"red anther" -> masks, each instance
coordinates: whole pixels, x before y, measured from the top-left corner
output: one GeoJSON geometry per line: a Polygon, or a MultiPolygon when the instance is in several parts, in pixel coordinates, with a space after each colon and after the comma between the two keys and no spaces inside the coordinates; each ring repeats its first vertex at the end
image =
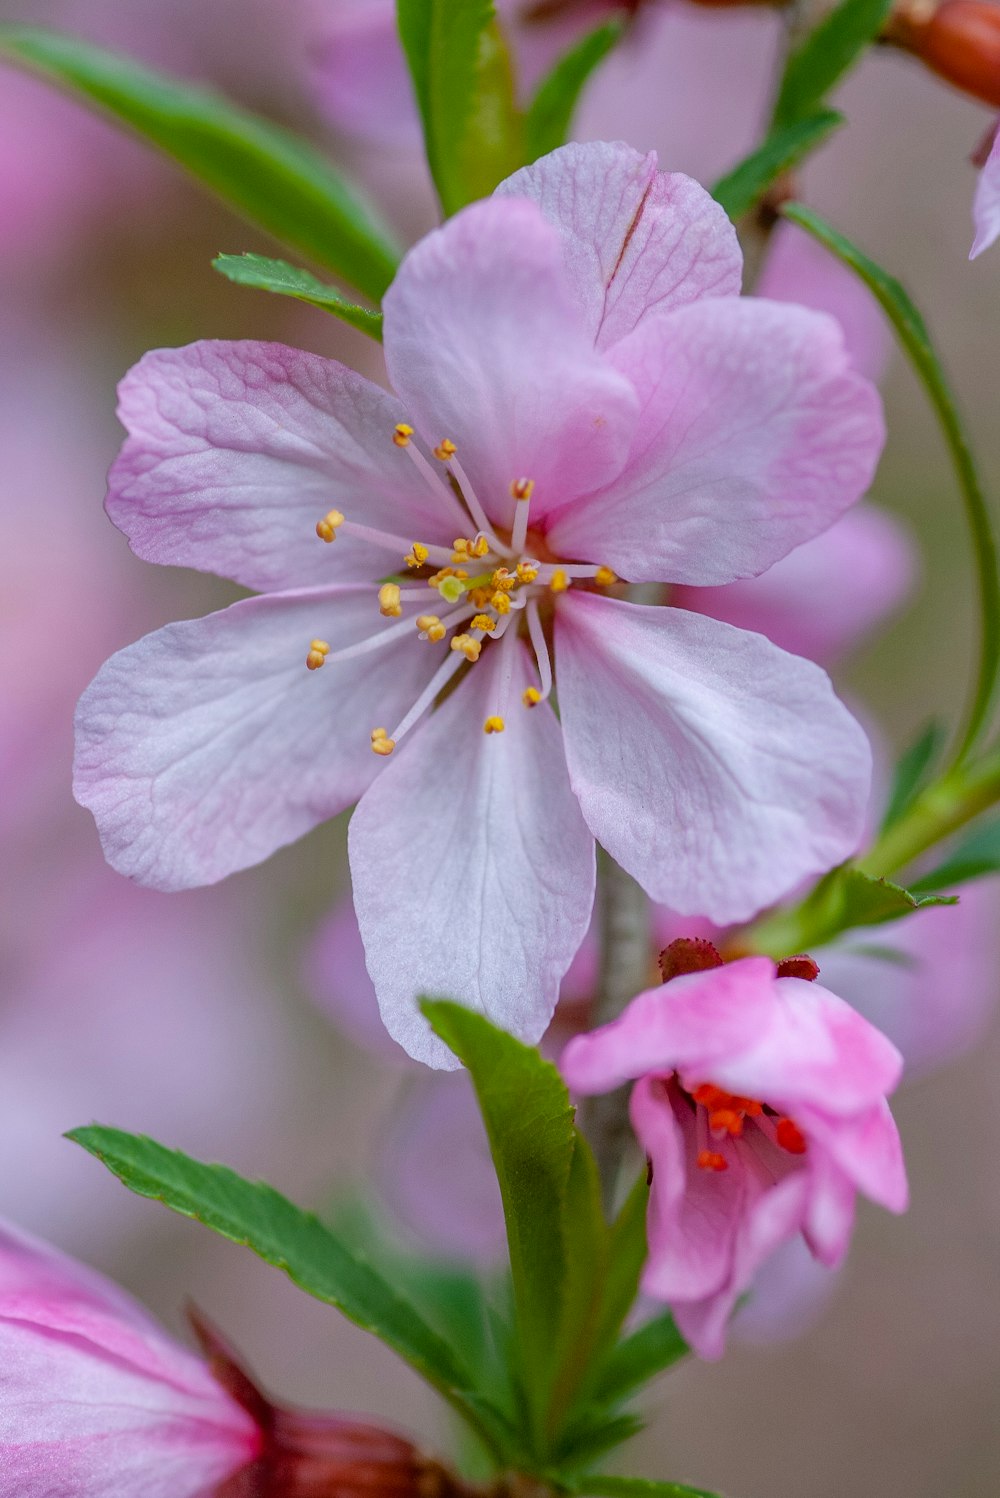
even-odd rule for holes
{"type": "Polygon", "coordinates": [[[776,1128],[776,1139],[780,1147],[789,1153],[799,1155],[804,1154],[807,1149],[807,1142],[804,1135],[792,1119],[785,1117],[777,1119],[776,1128]]]}
{"type": "Polygon", "coordinates": [[[777,976],[783,978],[793,977],[809,981],[815,981],[820,973],[819,965],[808,955],[801,954],[787,958],[777,964],[777,976]]]}
{"type": "Polygon", "coordinates": [[[693,1090],[690,1095],[696,1103],[711,1109],[720,1106],[729,1101],[729,1094],[720,1089],[712,1084],[702,1084],[693,1090]]]}
{"type": "Polygon", "coordinates": [[[659,965],[663,983],[679,976],[713,969],[723,965],[723,959],[714,945],[705,938],[681,938],[672,941],[659,955],[659,965]]]}
{"type": "Polygon", "coordinates": [[[721,1172],[728,1169],[728,1163],[721,1153],[709,1150],[701,1150],[697,1157],[697,1164],[700,1169],[721,1172]]]}
{"type": "Polygon", "coordinates": [[[926,0],[913,0],[888,23],[886,38],[913,53],[931,70],[967,94],[995,107],[1000,107],[1000,6],[985,0],[946,0],[933,11],[926,0]]]}
{"type": "Polygon", "coordinates": [[[721,1108],[709,1113],[708,1121],[710,1130],[715,1133],[724,1132],[733,1137],[742,1136],[744,1121],[742,1114],[730,1108],[721,1108]]]}
{"type": "Polygon", "coordinates": [[[260,1433],[259,1456],[215,1489],[213,1498],[368,1498],[471,1498],[471,1490],[403,1437],[354,1416],[315,1413],[275,1406],[256,1385],[216,1329],[191,1307],[188,1314],[215,1378],[252,1417],[260,1433]]]}

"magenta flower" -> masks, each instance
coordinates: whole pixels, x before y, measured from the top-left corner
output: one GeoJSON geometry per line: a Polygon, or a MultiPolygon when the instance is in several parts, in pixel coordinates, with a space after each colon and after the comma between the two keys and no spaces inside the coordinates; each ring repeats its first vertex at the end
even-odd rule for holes
{"type": "Polygon", "coordinates": [[[830,524],[866,489],[883,439],[880,405],[871,384],[850,369],[833,320],[795,307],[737,297],[741,260],[730,224],[700,187],[622,146],[569,146],[527,169],[421,242],[406,258],[385,300],[385,356],[398,400],[336,363],[275,345],[207,343],[148,355],[122,384],[121,413],[131,435],[111,473],[108,511],[142,557],[219,571],[267,594],[159,631],[108,661],[80,702],[76,795],[96,813],[107,857],[119,871],[164,890],[211,882],[255,862],[362,797],[349,837],[356,908],[386,1028],[410,1053],[439,1067],[454,1064],[414,1007],[419,991],[453,993],[531,1041],[542,1035],[592,910],[595,838],[662,903],[724,923],[744,918],[853,851],[862,829],[870,771],[868,743],[820,670],[758,637],[683,610],[633,604],[607,594],[616,578],[710,587],[757,573],[830,524]],[[551,710],[554,641],[560,718],[551,710]]]}
{"type": "Polygon", "coordinates": [[[982,163],[973,201],[973,216],[975,235],[969,258],[974,259],[995,243],[1000,234],[1000,131],[994,126],[987,156],[982,163]]]}
{"type": "Polygon", "coordinates": [[[631,1121],[654,1169],[648,1219],[649,1257],[642,1281],[645,1293],[671,1305],[682,1333],[701,1356],[721,1356],[729,1316],[761,1265],[781,1243],[801,1232],[814,1256],[829,1267],[842,1260],[849,1242],[858,1190],[894,1212],[906,1209],[907,1188],[898,1135],[886,1099],[901,1075],[902,1059],[892,1043],[836,995],[803,977],[782,976],[769,959],[753,956],[704,972],[688,973],[637,997],[617,1020],[568,1044],[561,1065],[570,1087],[582,1094],[608,1091],[633,1078],[631,1121]]]}
{"type": "Polygon", "coordinates": [[[23,1498],[50,1498],[57,1493],[90,1498],[201,1498],[258,1456],[263,1441],[252,1417],[222,1388],[202,1362],[174,1342],[135,1302],[107,1280],[8,1225],[0,1225],[0,1470],[4,1492],[23,1498]]]}

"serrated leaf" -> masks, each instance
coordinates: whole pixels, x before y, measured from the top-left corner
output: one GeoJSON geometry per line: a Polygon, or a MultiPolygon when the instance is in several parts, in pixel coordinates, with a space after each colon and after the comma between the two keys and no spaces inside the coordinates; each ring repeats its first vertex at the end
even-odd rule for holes
{"type": "Polygon", "coordinates": [[[977,879],[1000,873],[1000,821],[994,821],[978,827],[963,837],[947,859],[935,869],[912,881],[910,887],[913,894],[924,894],[952,888],[977,879]]]}
{"type": "Polygon", "coordinates": [[[712,189],[712,194],[732,220],[737,220],[759,203],[774,182],[819,146],[836,129],[844,123],[844,117],[835,111],[822,110],[780,128],[775,127],[761,146],[718,181],[712,189]]]}
{"type": "Polygon", "coordinates": [[[504,37],[497,23],[493,0],[397,0],[397,23],[422,122],[428,164],[446,216],[471,202],[486,195],[522,161],[522,126],[515,102],[513,74],[504,37]]]}
{"type": "Polygon", "coordinates": [[[252,223],[378,301],[394,276],[400,252],[374,211],[317,150],[297,135],[234,105],[209,90],[175,80],[75,38],[33,27],[0,25],[0,54],[73,92],[157,146],[252,223]]]}
{"type": "Polygon", "coordinates": [[[893,0],[841,0],[840,4],[823,19],[791,54],[786,65],[774,111],[775,127],[790,124],[813,112],[834,86],[878,36],[892,8],[893,0]]]}
{"type": "Polygon", "coordinates": [[[145,1137],[106,1127],[93,1126],[72,1130],[67,1136],[95,1156],[134,1193],[157,1200],[181,1215],[194,1218],[221,1236],[246,1247],[288,1275],[305,1292],[341,1311],[348,1319],[386,1343],[432,1384],[495,1450],[503,1416],[494,1410],[489,1424],[483,1409],[493,1410],[484,1400],[466,1398],[476,1384],[456,1352],[374,1268],[350,1251],[316,1216],[299,1208],[266,1183],[247,1181],[226,1166],[202,1163],[145,1137]]]}
{"type": "Polygon", "coordinates": [[[614,19],[592,31],[561,57],[536,90],[527,112],[524,125],[524,151],[527,161],[533,161],[562,145],[567,140],[573,116],[584,88],[594,72],[614,48],[625,30],[624,19],[614,19]]]}
{"type": "Polygon", "coordinates": [[[685,1357],[689,1350],[671,1315],[667,1312],[646,1322],[616,1347],[600,1370],[595,1389],[595,1396],[608,1405],[618,1404],[685,1357]]]}
{"type": "Polygon", "coordinates": [[[719,1494],[678,1483],[599,1474],[590,1474],[575,1485],[575,1491],[582,1495],[591,1495],[595,1498],[722,1498],[719,1494]]]}
{"type": "Polygon", "coordinates": [[[327,311],[379,341],[382,337],[382,314],[349,301],[335,288],[321,281],[307,270],[290,265],[283,261],[247,252],[239,255],[221,254],[212,261],[213,268],[235,284],[276,294],[289,296],[327,311]]]}
{"type": "Polygon", "coordinates": [[[894,825],[907,810],[926,783],[943,747],[947,735],[943,724],[932,719],[917,738],[901,755],[896,766],[888,802],[881,826],[882,832],[894,825]]]}
{"type": "Polygon", "coordinates": [[[781,214],[807,231],[861,278],[884,309],[934,408],[946,442],[959,485],[975,556],[980,616],[980,648],[976,682],[966,730],[957,756],[960,761],[990,725],[1000,677],[1000,565],[990,506],[965,427],[949,383],[922,316],[902,284],[801,202],[782,204],[781,214]]]}
{"type": "MultiPolygon", "coordinates": [[[[915,894],[885,878],[872,876],[852,864],[844,864],[834,869],[820,881],[796,913],[796,918],[808,934],[807,947],[819,946],[845,931],[889,923],[908,916],[921,909],[934,906],[957,904],[957,898],[915,894]]],[[[771,954],[779,957],[789,955],[782,949],[771,954]]],[[[773,941],[760,949],[770,952],[773,941]]],[[[766,924],[760,931],[766,933],[766,924]]]]}
{"type": "Polygon", "coordinates": [[[602,1282],[607,1260],[607,1230],[601,1210],[596,1167],[584,1137],[576,1130],[568,1091],[556,1067],[535,1050],[495,1027],[485,1017],[450,1001],[424,1000],[422,1009],[435,1031],[470,1071],[486,1129],[504,1206],[519,1346],[518,1374],[526,1396],[536,1454],[547,1452],[558,1437],[560,1418],[586,1368],[600,1316],[602,1282]]]}

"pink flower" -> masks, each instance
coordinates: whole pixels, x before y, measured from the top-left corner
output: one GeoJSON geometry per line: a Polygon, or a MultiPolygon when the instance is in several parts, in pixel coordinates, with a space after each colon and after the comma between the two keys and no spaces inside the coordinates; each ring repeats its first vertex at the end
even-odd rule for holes
{"type": "Polygon", "coordinates": [[[4,1491],[19,1498],[50,1498],[57,1493],[88,1498],[202,1498],[257,1456],[263,1442],[251,1416],[218,1384],[204,1363],[175,1343],[135,1302],[107,1280],[8,1225],[0,1225],[0,1469],[4,1491]]]}
{"type": "Polygon", "coordinates": [[[561,1065],[570,1087],[582,1094],[604,1092],[637,1078],[631,1101],[632,1124],[654,1168],[648,1220],[649,1256],[642,1283],[646,1294],[671,1305],[682,1333],[702,1357],[721,1356],[729,1315],[760,1267],[778,1246],[801,1231],[813,1255],[829,1267],[841,1261],[848,1247],[858,1190],[896,1213],[906,1209],[907,1189],[899,1138],[885,1098],[898,1082],[903,1059],[887,1039],[832,992],[800,977],[784,977],[767,958],[750,957],[705,972],[685,974],[636,998],[619,1019],[568,1044],[561,1065]]]}
{"type": "Polygon", "coordinates": [[[817,667],[711,618],[606,596],[614,578],[710,587],[755,574],[831,524],[867,487],[883,440],[879,398],[849,367],[834,321],[803,309],[736,297],[741,263],[731,226],[702,189],[621,145],[564,147],[427,237],[406,258],[385,300],[385,353],[397,400],[336,363],[275,345],[210,343],[148,355],[122,384],[121,413],[131,435],[112,471],[108,512],[144,558],[218,570],[266,595],[157,632],[110,660],[83,696],[78,713],[77,797],[96,814],[107,857],[122,873],[164,890],[211,882],[257,861],[361,797],[349,838],[356,907],[385,1025],[410,1054],[441,1067],[455,1064],[415,1009],[419,991],[452,993],[532,1041],[542,1034],[592,911],[595,838],[662,903],[724,923],[742,919],[854,850],[862,828],[870,771],[868,743],[817,667]],[[549,708],[554,638],[561,720],[549,708]]]}
{"type": "Polygon", "coordinates": [[[973,216],[975,235],[969,258],[974,259],[992,246],[1000,235],[1000,131],[994,126],[992,132],[992,142],[988,150],[988,154],[982,164],[975,192],[973,206],[973,216]]]}

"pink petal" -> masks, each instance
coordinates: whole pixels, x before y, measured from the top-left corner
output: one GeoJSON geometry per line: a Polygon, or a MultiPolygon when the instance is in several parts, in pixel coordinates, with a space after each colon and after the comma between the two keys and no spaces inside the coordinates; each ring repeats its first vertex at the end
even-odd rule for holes
{"type": "Polygon", "coordinates": [[[583,1095],[610,1091],[630,1079],[683,1068],[699,1081],[717,1081],[716,1071],[726,1058],[752,1047],[756,1036],[773,1021],[775,965],[766,957],[750,957],[705,973],[688,974],[637,996],[618,1018],[592,1032],[570,1040],[559,1063],[571,1090],[583,1095]]]}
{"type": "Polygon", "coordinates": [[[382,1022],[373,985],[366,967],[364,949],[352,900],[348,897],[341,900],[317,932],[307,950],[303,976],[306,989],[338,1030],[354,1044],[389,1065],[409,1067],[409,1059],[387,1032],[382,1022]]]}
{"type": "MultiPolygon", "coordinates": [[[[756,1097],[797,1116],[803,1104],[837,1117],[853,1115],[874,1105],[897,1086],[902,1069],[902,1058],[894,1045],[846,1002],[819,983],[796,978],[779,978],[771,983],[772,1003],[767,1023],[760,1026],[754,1044],[725,1058],[709,1080],[739,1095],[756,1097]]],[[[745,966],[742,960],[732,965],[734,970],[745,966]]],[[[750,989],[751,976],[748,972],[745,986],[750,989]]]]}
{"type": "Polygon", "coordinates": [[[826,675],[812,664],[783,653],[762,638],[678,609],[643,607],[571,591],[560,600],[556,628],[559,694],[571,780],[592,833],[653,897],[681,913],[704,915],[721,925],[748,918],[792,889],[802,879],[830,868],[853,852],[862,833],[871,774],[871,755],[864,733],[834,695],[826,675]]]}
{"type": "Polygon", "coordinates": [[[487,513],[497,524],[509,524],[513,505],[508,486],[521,476],[534,480],[533,520],[566,501],[599,488],[618,475],[632,443],[638,402],[630,381],[599,356],[571,297],[557,233],[534,204],[502,197],[475,204],[423,239],[407,256],[384,300],[386,361],[391,380],[412,421],[431,445],[450,437],[487,513]]]}
{"type": "Polygon", "coordinates": [[[827,1310],[840,1284],[839,1276],[817,1261],[800,1234],[781,1244],[755,1275],[749,1299],[739,1310],[733,1320],[731,1328],[733,1339],[743,1345],[770,1346],[802,1336],[818,1323],[827,1310]]]}
{"type": "Polygon", "coordinates": [[[802,309],[755,299],[712,298],[648,321],[611,351],[610,360],[633,380],[644,402],[636,443],[623,470],[608,489],[560,509],[547,526],[549,545],[559,554],[608,564],[631,581],[668,581],[698,586],[717,585],[760,573],[798,545],[825,530],[863,494],[871,481],[885,437],[879,398],[874,388],[848,366],[839,327],[830,318],[802,309]]]}
{"type": "Polygon", "coordinates": [[[739,295],[743,259],[733,227],[722,209],[698,183],[679,173],[659,173],[655,151],[644,155],[624,143],[569,144],[515,173],[495,190],[500,194],[532,199],[560,232],[572,293],[599,348],[606,348],[633,331],[650,314],[666,312],[703,297],[739,295]]]}
{"type": "Polygon", "coordinates": [[[394,636],[390,644],[340,664],[331,658],[318,672],[307,671],[304,658],[315,635],[343,648],[374,634],[382,625],[372,588],[357,586],[247,599],[209,617],[169,625],[111,657],[82,696],[77,712],[75,797],[95,814],[107,859],[117,870],[158,889],[176,889],[213,882],[263,859],[358,799],[381,764],[370,750],[370,730],[403,714],[438,664],[434,652],[413,633],[394,636]]]}
{"type": "Polygon", "coordinates": [[[861,280],[810,235],[793,223],[785,222],[778,225],[771,237],[767,257],[756,287],[756,295],[779,302],[798,304],[833,316],[841,326],[850,362],[857,371],[876,383],[882,379],[893,346],[885,316],[872,294],[861,280]]]}
{"type": "Polygon", "coordinates": [[[857,1188],[874,1201],[894,1212],[905,1212],[908,1202],[908,1187],[899,1133],[887,1102],[882,1098],[867,1110],[851,1117],[842,1117],[810,1107],[800,1107],[796,1120],[810,1141],[815,1140],[857,1188]]]}
{"type": "Polygon", "coordinates": [[[401,144],[416,149],[420,141],[419,122],[409,74],[397,36],[394,0],[335,0],[320,4],[313,2],[315,36],[310,49],[310,72],[318,105],[327,119],[340,130],[398,149],[401,144]]]}
{"type": "Polygon", "coordinates": [[[832,1270],[842,1263],[850,1246],[856,1215],[856,1188],[854,1183],[827,1152],[812,1141],[809,1157],[810,1192],[803,1232],[810,1251],[822,1266],[832,1270]]]}
{"type": "Polygon", "coordinates": [[[120,384],[119,416],[130,434],[110,473],[107,511],[138,555],[149,561],[214,571],[256,589],[269,590],[346,581],[358,575],[376,577],[398,566],[401,558],[341,534],[332,546],[316,536],[315,523],[334,507],[352,520],[412,539],[450,544],[461,510],[430,491],[406,455],[392,443],[393,428],[405,415],[393,397],[337,362],[277,344],[209,342],[148,353],[120,384]]]}
{"type": "Polygon", "coordinates": [[[1000,131],[998,131],[986,161],[980,172],[975,192],[973,207],[973,216],[975,235],[969,258],[973,260],[994,244],[1000,234],[1000,131]]]}
{"type": "Polygon", "coordinates": [[[450,996],[532,1043],[541,1038],[555,1007],[560,982],[586,932],[594,900],[594,847],[570,788],[558,721],[546,703],[526,710],[519,699],[532,680],[524,647],[511,638],[502,647],[492,644],[461,685],[394,755],[359,805],[350,827],[349,848],[355,900],[368,963],[387,1029],[412,1056],[440,1069],[457,1067],[453,1054],[433,1035],[415,1005],[419,994],[450,996]],[[508,647],[515,649],[505,733],[484,735],[484,720],[498,711],[498,673],[508,647]]]}
{"type": "Polygon", "coordinates": [[[671,592],[671,603],[765,635],[783,649],[829,666],[845,655],[898,609],[911,590],[917,570],[917,553],[908,532],[894,516],[863,502],[842,516],[829,530],[798,547],[759,576],[712,588],[677,588],[671,592]]]}

